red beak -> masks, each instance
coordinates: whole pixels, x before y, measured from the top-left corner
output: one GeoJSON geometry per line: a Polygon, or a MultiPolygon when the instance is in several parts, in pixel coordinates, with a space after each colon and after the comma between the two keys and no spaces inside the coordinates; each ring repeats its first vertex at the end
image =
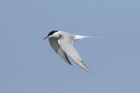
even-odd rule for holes
{"type": "Polygon", "coordinates": [[[43,40],[47,39],[49,36],[46,36],[43,40]]]}

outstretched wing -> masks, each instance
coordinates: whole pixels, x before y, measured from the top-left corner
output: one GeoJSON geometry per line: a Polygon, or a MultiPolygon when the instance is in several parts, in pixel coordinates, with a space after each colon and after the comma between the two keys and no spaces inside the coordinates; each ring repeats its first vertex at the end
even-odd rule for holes
{"type": "Polygon", "coordinates": [[[58,42],[65,53],[71,57],[77,64],[85,70],[89,72],[91,72],[84,63],[79,55],[73,46],[74,40],[74,38],[75,36],[71,34],[67,33],[61,33],[61,37],[62,36],[58,41],[58,42]]]}
{"type": "Polygon", "coordinates": [[[54,37],[50,38],[49,37],[49,41],[51,46],[60,57],[66,62],[71,65],[72,65],[68,58],[66,54],[62,49],[58,43],[58,39],[56,38],[52,38],[54,37]]]}

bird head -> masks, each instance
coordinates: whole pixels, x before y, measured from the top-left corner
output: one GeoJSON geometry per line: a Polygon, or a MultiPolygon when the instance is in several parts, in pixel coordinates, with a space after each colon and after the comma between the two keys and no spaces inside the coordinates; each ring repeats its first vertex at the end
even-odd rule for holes
{"type": "Polygon", "coordinates": [[[50,32],[43,40],[48,39],[46,38],[54,37],[59,38],[60,35],[58,34],[58,30],[54,30],[50,32]]]}

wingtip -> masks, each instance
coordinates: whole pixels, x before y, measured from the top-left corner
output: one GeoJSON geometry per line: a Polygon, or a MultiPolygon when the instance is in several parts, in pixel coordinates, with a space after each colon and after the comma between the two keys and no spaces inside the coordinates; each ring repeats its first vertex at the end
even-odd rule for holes
{"type": "Polygon", "coordinates": [[[88,71],[86,72],[92,73],[92,71],[90,71],[89,69],[85,71],[88,71]]]}
{"type": "Polygon", "coordinates": [[[92,74],[93,74],[90,70],[89,72],[92,74]]]}

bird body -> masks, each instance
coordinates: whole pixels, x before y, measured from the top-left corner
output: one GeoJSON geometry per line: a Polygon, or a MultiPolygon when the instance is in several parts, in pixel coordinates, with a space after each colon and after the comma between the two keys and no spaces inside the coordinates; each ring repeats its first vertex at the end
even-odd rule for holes
{"type": "Polygon", "coordinates": [[[89,72],[91,72],[84,63],[74,47],[73,48],[73,43],[78,40],[80,40],[84,38],[89,38],[92,36],[88,36],[76,35],[72,34],[62,31],[54,30],[50,32],[44,39],[48,38],[51,46],[58,55],[66,62],[71,65],[72,65],[69,59],[68,60],[68,56],[80,66],[80,67],[89,72]]]}

